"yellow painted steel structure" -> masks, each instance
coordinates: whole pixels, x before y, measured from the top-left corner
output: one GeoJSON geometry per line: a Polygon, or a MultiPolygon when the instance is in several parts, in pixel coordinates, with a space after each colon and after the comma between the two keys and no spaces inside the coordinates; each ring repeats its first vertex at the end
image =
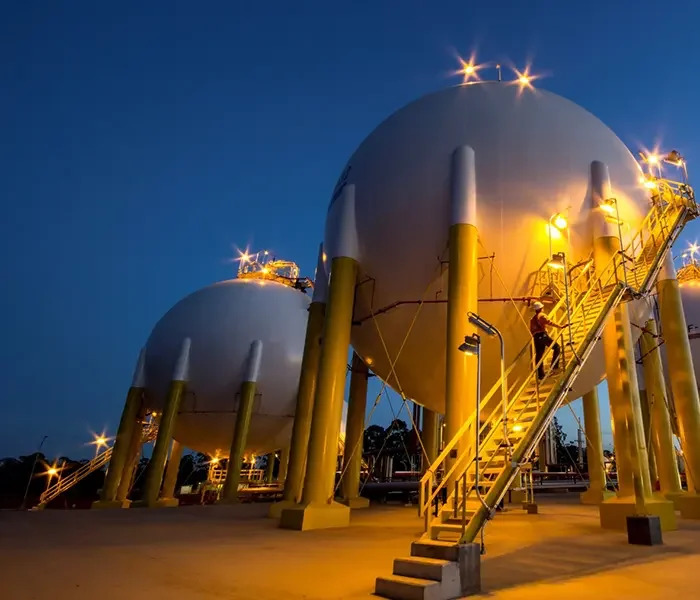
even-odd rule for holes
{"type": "Polygon", "coordinates": [[[593,389],[582,397],[585,432],[587,441],[586,448],[589,478],[589,489],[580,495],[581,503],[586,504],[599,504],[605,499],[614,496],[613,492],[607,491],[606,478],[604,463],[602,431],[601,430],[599,402],[597,387],[593,389]]]}
{"type": "MultiPolygon", "coordinates": [[[[604,328],[602,339],[603,343],[617,466],[618,490],[616,497],[607,499],[600,504],[600,521],[603,528],[626,529],[626,517],[637,513],[639,502],[643,502],[645,513],[660,516],[662,530],[672,530],[677,528],[673,504],[653,492],[649,469],[649,460],[646,448],[641,405],[631,329],[628,303],[623,303],[616,308],[604,328]],[[638,492],[635,496],[635,480],[638,492]]],[[[594,240],[594,260],[597,265],[606,264],[620,249],[619,238],[605,236],[594,240]]],[[[622,279],[626,276],[618,270],[618,278],[622,279]]]]}
{"type": "Polygon", "coordinates": [[[438,413],[427,408],[423,407],[422,412],[422,440],[426,455],[422,459],[422,473],[434,462],[438,455],[439,441],[439,435],[438,424],[439,422],[438,413]]]}
{"type": "Polygon", "coordinates": [[[143,422],[146,417],[146,407],[142,404],[137,416],[137,423],[136,428],[131,436],[126,460],[119,483],[117,491],[116,499],[119,503],[123,503],[127,498],[132,485],[141,452],[141,447],[143,442],[142,435],[143,422]]]}
{"type": "Polygon", "coordinates": [[[126,508],[131,504],[126,498],[126,493],[120,499],[118,493],[122,479],[130,483],[131,475],[128,468],[130,455],[130,449],[134,443],[140,445],[141,431],[138,420],[139,413],[142,409],[143,397],[145,390],[144,368],[145,364],[145,353],[143,349],[139,356],[132,384],[128,390],[115,441],[108,469],[99,500],[93,503],[92,508],[126,508]]]}
{"type": "Polygon", "coordinates": [[[325,301],[313,301],[310,306],[298,389],[296,407],[289,452],[289,459],[282,501],[272,504],[270,508],[269,517],[279,518],[283,510],[291,507],[300,502],[304,478],[316,387],[326,306],[325,301]]]}
{"type": "Polygon", "coordinates": [[[686,323],[679,287],[670,258],[665,264],[657,282],[658,299],[660,319],[668,357],[668,366],[670,382],[686,466],[686,472],[690,472],[693,487],[689,487],[689,494],[678,500],[682,517],[700,519],[700,499],[697,486],[700,470],[700,397],[698,393],[686,323]]]}
{"type": "Polygon", "coordinates": [[[173,440],[171,445],[170,454],[167,462],[160,500],[161,505],[168,503],[177,506],[178,502],[175,496],[175,489],[181,460],[184,448],[177,440],[173,440]]]}
{"type": "Polygon", "coordinates": [[[278,476],[278,481],[282,482],[286,481],[289,458],[289,454],[290,450],[289,446],[286,446],[281,449],[280,454],[278,476]]]}
{"type": "Polygon", "coordinates": [[[369,501],[359,495],[359,490],[362,460],[364,427],[369,371],[368,367],[357,354],[353,353],[351,365],[351,374],[343,461],[341,491],[341,502],[351,508],[365,508],[369,506],[369,501]]]}
{"type": "Polygon", "coordinates": [[[174,506],[172,499],[167,498],[160,502],[159,498],[169,447],[173,438],[173,434],[182,398],[186,391],[189,374],[189,367],[191,339],[186,337],[182,344],[166,400],[163,412],[160,418],[157,435],[152,454],[146,472],[141,499],[132,506],[152,508],[158,506],[174,506]]]}
{"type": "MultiPolygon", "coordinates": [[[[449,242],[448,302],[447,307],[445,430],[446,439],[452,439],[469,416],[476,411],[477,399],[476,395],[477,361],[458,349],[463,341],[467,320],[467,313],[478,311],[478,235],[477,228],[471,224],[458,223],[450,227],[449,242]]],[[[470,436],[465,436],[465,442],[458,448],[458,453],[468,453],[470,436]]]]}
{"type": "Polygon", "coordinates": [[[350,508],[333,501],[333,492],[339,433],[342,410],[354,297],[358,266],[357,260],[348,256],[337,256],[331,260],[330,281],[319,364],[303,491],[301,504],[282,510],[279,527],[300,530],[345,526],[349,525],[350,508]]]}
{"type": "Polygon", "coordinates": [[[274,469],[276,458],[276,452],[272,452],[267,455],[267,461],[265,475],[265,483],[270,484],[274,481],[274,469]]]}
{"type": "Polygon", "coordinates": [[[656,320],[650,319],[646,321],[644,331],[640,339],[640,344],[649,409],[651,440],[654,448],[661,492],[668,499],[674,501],[682,492],[681,485],[666,395],[666,388],[658,344],[656,320]]]}
{"type": "Polygon", "coordinates": [[[229,453],[227,473],[222,492],[220,502],[233,504],[238,502],[238,490],[241,480],[241,472],[248,432],[251,420],[256,390],[256,381],[244,381],[241,386],[240,393],[240,399],[237,412],[231,448],[229,453]]]}
{"type": "Polygon", "coordinates": [[[644,436],[648,459],[648,464],[650,479],[653,489],[658,479],[658,474],[654,449],[651,439],[652,433],[650,429],[650,401],[647,390],[640,387],[639,392],[644,436]]]}

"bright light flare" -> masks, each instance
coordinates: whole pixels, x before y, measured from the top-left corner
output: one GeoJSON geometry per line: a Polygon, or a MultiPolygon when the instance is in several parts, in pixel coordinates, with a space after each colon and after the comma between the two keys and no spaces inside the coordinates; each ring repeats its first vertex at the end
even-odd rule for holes
{"type": "Polygon", "coordinates": [[[689,253],[691,258],[694,258],[695,254],[696,254],[700,251],[700,247],[697,243],[693,243],[689,245],[688,252],[689,253]]]}
{"type": "Polygon", "coordinates": [[[546,228],[548,234],[552,240],[558,240],[562,239],[562,232],[555,226],[553,224],[547,223],[546,228]]]}
{"type": "Polygon", "coordinates": [[[604,212],[610,215],[614,215],[616,211],[614,205],[610,203],[604,202],[603,202],[599,204],[599,208],[604,212]]]}
{"type": "Polygon", "coordinates": [[[516,78],[514,82],[519,86],[519,93],[521,93],[526,89],[534,90],[534,85],[533,87],[532,82],[541,77],[539,75],[535,75],[530,72],[531,66],[527,65],[523,71],[513,68],[516,78]]]}
{"type": "Polygon", "coordinates": [[[523,430],[523,426],[519,424],[517,424],[513,426],[512,431],[515,432],[519,432],[523,430]]]}
{"type": "Polygon", "coordinates": [[[647,156],[647,162],[654,165],[658,164],[660,160],[659,156],[655,154],[651,154],[647,156]]]}
{"type": "Polygon", "coordinates": [[[553,218],[552,222],[555,227],[560,230],[566,229],[566,228],[568,224],[566,219],[563,215],[559,214],[558,214],[553,217],[553,218]]]}
{"type": "Polygon", "coordinates": [[[452,73],[457,76],[462,76],[462,84],[466,84],[472,82],[479,81],[480,79],[478,72],[483,66],[477,64],[475,54],[472,54],[468,60],[463,59],[461,56],[456,56],[460,64],[460,68],[452,73]]]}

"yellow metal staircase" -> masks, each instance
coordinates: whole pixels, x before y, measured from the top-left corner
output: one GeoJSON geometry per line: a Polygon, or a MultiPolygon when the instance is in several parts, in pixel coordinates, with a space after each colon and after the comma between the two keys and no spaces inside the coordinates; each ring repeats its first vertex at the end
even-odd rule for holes
{"type": "MultiPolygon", "coordinates": [[[[56,483],[50,486],[41,494],[39,502],[33,509],[43,509],[50,502],[85,478],[92,473],[108,464],[111,458],[113,450],[113,446],[109,446],[103,451],[64,478],[59,477],[56,483]]],[[[158,429],[157,422],[153,420],[149,420],[142,425],[142,443],[148,443],[156,439],[158,429]]]]}
{"type": "MultiPolygon", "coordinates": [[[[650,210],[640,229],[623,250],[615,254],[604,268],[594,269],[592,256],[561,277],[565,289],[555,291],[556,304],[548,312],[552,320],[566,325],[557,340],[562,350],[558,370],[550,367],[542,381],[537,378],[538,364],[534,364],[530,343],[523,347],[505,372],[505,382],[499,380],[480,401],[480,419],[473,413],[446,446],[421,480],[419,514],[425,518],[425,538],[413,545],[411,560],[451,561],[454,546],[475,541],[525,464],[529,461],[556,412],[563,402],[601,335],[607,320],[619,303],[643,296],[651,290],[666,254],[686,223],[699,215],[692,190],[688,185],[658,180],[658,189],[652,198],[650,210]],[[506,398],[499,398],[502,388],[507,390],[506,398]]],[[[393,576],[377,578],[376,594],[389,598],[453,598],[453,583],[442,585],[441,580],[415,575],[413,582],[401,566],[406,559],[397,559],[393,576]]],[[[541,360],[541,365],[551,365],[551,346],[541,360]]],[[[415,573],[430,572],[419,568],[415,573]]]]}

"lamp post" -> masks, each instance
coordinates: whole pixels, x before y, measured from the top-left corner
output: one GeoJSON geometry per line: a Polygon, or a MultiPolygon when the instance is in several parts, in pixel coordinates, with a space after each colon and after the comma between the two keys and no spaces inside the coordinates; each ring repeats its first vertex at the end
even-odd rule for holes
{"type": "MultiPolygon", "coordinates": [[[[503,337],[499,329],[476,314],[471,311],[468,315],[469,322],[477,327],[487,335],[491,337],[495,336],[498,337],[500,345],[500,358],[501,388],[502,400],[504,437],[507,441],[507,427],[508,423],[507,414],[508,401],[507,396],[507,384],[505,370],[505,349],[503,337]]],[[[478,399],[480,403],[480,394],[478,399]]]]}
{"type": "Polygon", "coordinates": [[[26,509],[26,501],[31,483],[35,470],[38,456],[45,441],[48,437],[48,435],[44,435],[39,445],[35,455],[32,467],[27,483],[24,494],[22,503],[19,509],[26,509]]]}

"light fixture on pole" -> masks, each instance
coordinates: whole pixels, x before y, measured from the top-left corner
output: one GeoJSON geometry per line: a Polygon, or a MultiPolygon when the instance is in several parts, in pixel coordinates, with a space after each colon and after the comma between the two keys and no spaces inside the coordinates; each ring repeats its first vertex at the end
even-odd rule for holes
{"type": "Polygon", "coordinates": [[[477,358],[480,354],[480,336],[477,334],[473,334],[468,336],[465,336],[464,341],[458,348],[458,350],[468,355],[477,356],[477,358]]]}
{"type": "Polygon", "coordinates": [[[566,264],[565,257],[565,252],[559,252],[551,255],[550,259],[547,264],[550,268],[555,269],[565,269],[566,264]]]}
{"type": "Polygon", "coordinates": [[[507,415],[507,408],[508,404],[507,397],[507,384],[505,370],[505,352],[504,339],[498,328],[494,325],[486,321],[481,317],[475,313],[469,311],[468,318],[470,323],[477,327],[490,337],[498,337],[500,345],[500,361],[501,389],[503,413],[503,425],[504,435],[507,435],[508,422],[507,415]]]}

